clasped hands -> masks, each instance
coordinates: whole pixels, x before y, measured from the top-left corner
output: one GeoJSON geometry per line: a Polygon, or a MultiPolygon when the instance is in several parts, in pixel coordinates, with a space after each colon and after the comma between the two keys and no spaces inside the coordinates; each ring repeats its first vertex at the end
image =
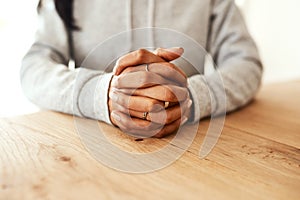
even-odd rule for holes
{"type": "Polygon", "coordinates": [[[118,127],[123,131],[138,137],[155,137],[160,138],[168,135],[176,131],[183,124],[187,122],[190,114],[190,109],[192,104],[187,87],[187,78],[184,72],[175,65],[170,62],[182,56],[183,52],[183,48],[176,48],[164,49],[160,48],[152,52],[142,49],[132,52],[120,58],[117,62],[114,69],[114,75],[110,84],[108,105],[109,105],[110,118],[113,124],[118,127]]]}

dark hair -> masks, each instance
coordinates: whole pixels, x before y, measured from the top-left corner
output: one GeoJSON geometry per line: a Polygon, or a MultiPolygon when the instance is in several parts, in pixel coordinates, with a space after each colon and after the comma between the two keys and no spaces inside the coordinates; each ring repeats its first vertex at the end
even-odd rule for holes
{"type": "MultiPolygon", "coordinates": [[[[80,30],[80,28],[76,25],[75,20],[73,14],[73,6],[74,0],[54,0],[55,6],[57,12],[61,18],[63,20],[64,24],[68,30],[80,30]]],[[[38,13],[41,8],[42,6],[42,0],[40,0],[38,4],[38,13]]]]}

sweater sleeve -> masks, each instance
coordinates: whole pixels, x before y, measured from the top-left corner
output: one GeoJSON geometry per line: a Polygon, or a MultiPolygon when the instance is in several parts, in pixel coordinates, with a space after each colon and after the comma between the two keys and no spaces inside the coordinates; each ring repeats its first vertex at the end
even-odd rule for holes
{"type": "Polygon", "coordinates": [[[107,100],[108,89],[112,74],[101,71],[92,70],[83,68],[74,70],[70,70],[67,66],[69,59],[69,49],[67,34],[63,22],[56,11],[53,0],[43,0],[41,8],[39,12],[39,26],[36,35],[35,42],[23,59],[20,75],[22,88],[25,94],[30,100],[41,108],[53,110],[78,116],[96,119],[111,124],[108,111],[107,100]]]}
{"type": "Polygon", "coordinates": [[[189,78],[189,88],[193,101],[193,115],[191,121],[196,122],[201,118],[207,117],[213,114],[220,114],[232,111],[248,103],[255,95],[260,85],[262,76],[262,66],[256,46],[253,40],[249,34],[246,27],[242,16],[235,4],[233,0],[213,0],[208,37],[207,50],[211,54],[216,65],[216,71],[209,75],[195,75],[189,78]]]}

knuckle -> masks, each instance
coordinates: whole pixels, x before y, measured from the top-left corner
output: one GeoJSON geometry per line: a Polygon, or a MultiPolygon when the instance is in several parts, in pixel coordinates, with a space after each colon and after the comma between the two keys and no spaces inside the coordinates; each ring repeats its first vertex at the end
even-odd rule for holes
{"type": "Polygon", "coordinates": [[[168,75],[174,77],[172,76],[177,76],[178,74],[178,72],[176,70],[177,67],[172,63],[167,63],[165,64],[169,69],[167,73],[168,75]]]}
{"type": "Polygon", "coordinates": [[[115,87],[117,84],[117,76],[113,76],[112,81],[111,79],[111,84],[109,84],[113,87],[115,87]]]}
{"type": "Polygon", "coordinates": [[[157,48],[156,50],[156,54],[159,56],[161,56],[163,52],[163,49],[161,48],[157,48]]]}
{"type": "Polygon", "coordinates": [[[137,60],[140,60],[138,61],[144,60],[147,50],[145,49],[140,49],[136,51],[136,56],[137,60]]]}
{"type": "Polygon", "coordinates": [[[158,53],[159,52],[164,50],[160,47],[158,48],[157,49],[158,53]]]}
{"type": "Polygon", "coordinates": [[[149,82],[151,79],[151,75],[149,73],[143,72],[142,73],[141,83],[143,84],[145,84],[149,83],[149,82]]]}
{"type": "Polygon", "coordinates": [[[116,104],[117,103],[124,106],[128,106],[129,102],[128,104],[128,101],[125,100],[124,95],[122,95],[118,94],[118,96],[116,100],[116,104]]]}
{"type": "MultiPolygon", "coordinates": [[[[175,64],[171,63],[166,63],[166,64],[169,68],[174,69],[176,68],[175,64]]],[[[172,69],[172,71],[173,71],[173,70],[172,69]]]]}
{"type": "Polygon", "coordinates": [[[187,88],[184,88],[183,92],[185,93],[183,94],[185,99],[190,99],[189,94],[189,92],[187,88]]]}
{"type": "Polygon", "coordinates": [[[134,71],[132,67],[127,67],[127,68],[123,70],[122,74],[130,73],[134,71]]]}
{"type": "Polygon", "coordinates": [[[170,70],[173,74],[177,74],[180,73],[176,70],[178,70],[178,66],[177,66],[173,63],[168,63],[168,67],[172,70],[170,70]]]}
{"type": "Polygon", "coordinates": [[[118,102],[118,100],[119,96],[117,95],[115,91],[110,91],[109,93],[109,97],[111,101],[112,106],[114,102],[118,102]]]}
{"type": "Polygon", "coordinates": [[[173,89],[168,87],[167,89],[166,87],[165,96],[166,100],[169,101],[175,101],[173,100],[177,99],[175,92],[174,90],[173,92],[173,89]]]}
{"type": "Polygon", "coordinates": [[[156,109],[157,108],[159,103],[158,102],[158,101],[154,99],[150,99],[149,101],[148,99],[148,111],[152,111],[156,109]]]}
{"type": "Polygon", "coordinates": [[[121,80],[122,76],[114,76],[112,80],[112,81],[111,85],[117,88],[119,88],[121,83],[121,80]]]}
{"type": "Polygon", "coordinates": [[[171,121],[172,123],[172,120],[173,118],[171,114],[167,114],[165,120],[166,124],[169,124],[171,121]]]}

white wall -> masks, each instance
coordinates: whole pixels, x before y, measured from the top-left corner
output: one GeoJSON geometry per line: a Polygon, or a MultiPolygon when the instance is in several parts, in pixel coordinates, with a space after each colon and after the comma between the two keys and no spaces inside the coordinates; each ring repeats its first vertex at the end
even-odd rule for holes
{"type": "Polygon", "coordinates": [[[265,68],[264,82],[275,82],[293,79],[300,79],[300,0],[236,0],[239,4],[244,12],[248,25],[250,31],[258,44],[265,68]]]}
{"type": "Polygon", "coordinates": [[[7,0],[0,0],[0,56],[1,60],[0,69],[1,69],[0,76],[0,89],[1,93],[0,100],[0,117],[12,116],[24,113],[33,112],[38,109],[25,98],[21,89],[19,78],[21,62],[22,58],[32,43],[36,25],[36,7],[38,0],[15,0],[11,1],[7,0]]]}

